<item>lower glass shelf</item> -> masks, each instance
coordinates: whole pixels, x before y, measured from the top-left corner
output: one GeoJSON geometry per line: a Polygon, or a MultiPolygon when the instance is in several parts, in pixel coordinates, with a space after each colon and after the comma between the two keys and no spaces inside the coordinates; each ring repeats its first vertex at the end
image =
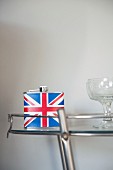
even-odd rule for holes
{"type": "MultiPolygon", "coordinates": [[[[95,129],[91,128],[93,129],[89,128],[91,129],[86,128],[88,129],[84,129],[80,127],[76,127],[76,130],[75,127],[71,128],[73,129],[69,129],[69,135],[74,136],[113,136],[113,129],[95,129]]],[[[12,129],[8,131],[8,133],[17,134],[33,135],[61,135],[61,131],[57,129],[53,128],[55,129],[51,129],[47,128],[48,129],[20,129],[22,130],[18,129],[12,129]]]]}

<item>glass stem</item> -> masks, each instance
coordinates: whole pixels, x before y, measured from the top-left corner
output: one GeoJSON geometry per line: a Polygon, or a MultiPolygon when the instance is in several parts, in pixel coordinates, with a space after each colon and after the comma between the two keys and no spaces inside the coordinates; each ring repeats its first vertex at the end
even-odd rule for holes
{"type": "Polygon", "coordinates": [[[103,107],[105,116],[107,116],[107,118],[104,118],[104,121],[111,121],[112,120],[111,115],[111,102],[106,102],[108,103],[103,103],[103,107]]]}

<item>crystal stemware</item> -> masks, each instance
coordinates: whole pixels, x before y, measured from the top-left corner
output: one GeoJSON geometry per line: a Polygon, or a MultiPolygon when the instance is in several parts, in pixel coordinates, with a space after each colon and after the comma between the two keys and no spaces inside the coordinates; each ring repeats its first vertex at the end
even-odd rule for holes
{"type": "Polygon", "coordinates": [[[86,84],[88,94],[90,98],[91,99],[97,101],[99,101],[102,105],[104,110],[104,114],[105,118],[104,117],[102,121],[99,125],[95,125],[95,127],[100,128],[107,128],[112,127],[113,129],[113,122],[111,116],[111,105],[113,101],[113,76],[112,78],[108,78],[109,77],[105,78],[100,78],[88,79],[87,83],[86,84]]]}

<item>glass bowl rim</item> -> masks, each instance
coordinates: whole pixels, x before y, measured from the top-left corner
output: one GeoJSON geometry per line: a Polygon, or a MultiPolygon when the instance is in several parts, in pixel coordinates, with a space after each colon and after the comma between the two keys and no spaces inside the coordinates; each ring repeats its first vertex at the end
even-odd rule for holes
{"type": "Polygon", "coordinates": [[[90,81],[101,80],[105,79],[109,80],[113,80],[113,77],[109,77],[105,76],[107,77],[103,77],[93,78],[89,78],[88,77],[87,82],[90,81]]]}

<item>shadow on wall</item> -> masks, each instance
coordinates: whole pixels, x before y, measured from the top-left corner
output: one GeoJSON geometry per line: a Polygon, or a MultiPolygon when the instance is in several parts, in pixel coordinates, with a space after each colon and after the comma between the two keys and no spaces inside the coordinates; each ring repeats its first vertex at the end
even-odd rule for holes
{"type": "Polygon", "coordinates": [[[22,93],[26,88],[31,86],[33,78],[32,74],[33,74],[31,70],[34,66],[34,71],[36,71],[36,75],[38,76],[38,69],[40,66],[40,58],[42,54],[42,49],[40,37],[33,32],[33,31],[26,28],[23,28],[12,25],[6,25],[1,23],[0,26],[0,76],[1,80],[0,87],[0,95],[1,93],[0,103],[1,113],[11,112],[14,107],[14,110],[17,109],[17,111],[21,111],[21,107],[19,104],[19,98],[22,93]],[[39,63],[39,65],[36,69],[36,63],[39,63]],[[17,105],[15,109],[14,103],[17,105]],[[17,97],[18,95],[18,101],[16,101],[17,97]],[[39,58],[36,56],[40,56],[39,58]],[[6,104],[7,101],[7,106],[6,104]]]}
{"type": "MultiPolygon", "coordinates": [[[[36,146],[34,142],[32,143],[33,138],[32,140],[31,138],[30,144],[25,142],[25,141],[29,140],[21,137],[19,141],[16,137],[12,142],[7,141],[6,136],[7,131],[9,125],[7,119],[8,113],[11,113],[16,111],[19,112],[23,111],[23,97],[22,93],[23,91],[31,86],[31,88],[34,80],[34,78],[38,79],[38,71],[42,65],[42,61],[41,57],[43,54],[43,48],[44,44],[43,42],[43,47],[39,36],[32,31],[33,30],[28,30],[27,28],[23,28],[12,25],[8,25],[0,23],[0,80],[1,78],[0,85],[0,96],[1,94],[0,101],[0,132],[1,136],[0,138],[0,142],[1,148],[0,146],[1,154],[0,165],[1,169],[7,169],[7,167],[12,170],[11,166],[12,167],[18,166],[19,161],[21,162],[27,159],[24,154],[19,157],[18,162],[14,163],[14,166],[12,162],[14,160],[12,159],[17,157],[21,151],[19,147],[20,147],[20,143],[19,143],[23,138],[24,143],[23,145],[25,150],[27,150],[29,146],[33,145],[33,146],[29,152],[35,151],[36,153],[36,146]],[[33,73],[31,71],[31,65],[33,69],[33,73]],[[8,163],[6,164],[4,163],[4,159],[8,163]],[[36,72],[34,76],[31,75],[36,72]],[[11,149],[11,148],[13,148],[13,153],[11,149]],[[15,146],[17,148],[14,150],[15,146]],[[38,62],[38,66],[37,68],[37,64],[38,62]],[[9,155],[11,154],[12,156],[9,155]]],[[[50,154],[50,159],[54,160],[53,159],[50,154]]],[[[23,164],[20,166],[24,166],[24,162],[23,164]]]]}

